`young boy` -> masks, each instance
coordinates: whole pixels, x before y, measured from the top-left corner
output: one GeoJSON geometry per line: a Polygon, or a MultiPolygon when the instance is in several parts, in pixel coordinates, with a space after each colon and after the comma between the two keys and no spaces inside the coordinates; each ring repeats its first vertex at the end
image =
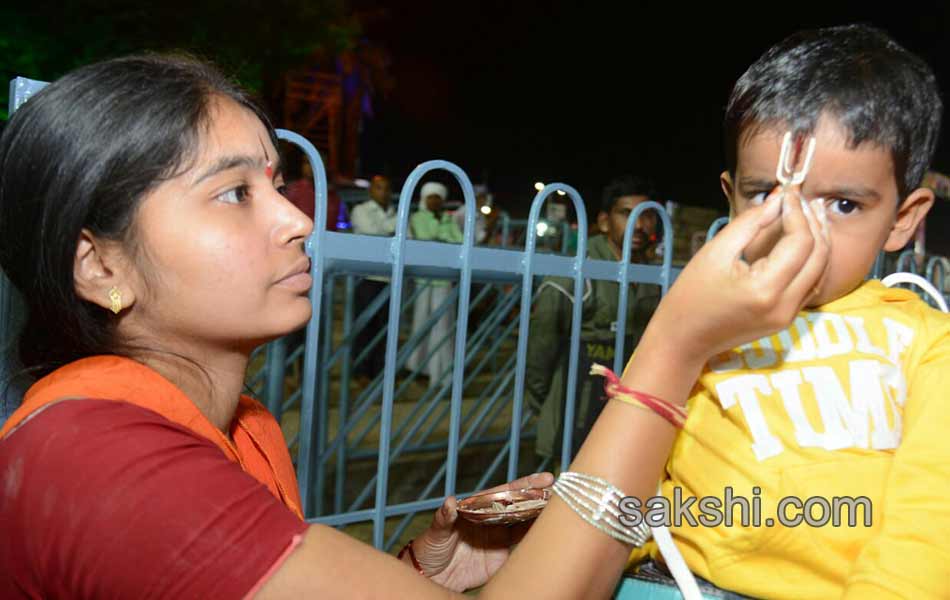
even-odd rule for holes
{"type": "MultiPolygon", "coordinates": [[[[912,293],[864,280],[880,250],[897,251],[907,243],[935,200],[932,191],[919,188],[939,136],[942,106],[931,69],[881,32],[861,25],[798,33],[766,52],[736,83],[725,116],[727,167],[720,180],[733,215],[759,203],[778,185],[776,170],[784,133],[791,130],[801,148],[813,136],[817,147],[800,195],[825,207],[832,249],[825,276],[813,299],[788,329],[726,353],[709,362],[688,403],[689,417],[672,450],[662,488],[665,498],[713,497],[742,496],[761,507],[761,523],[742,526],[742,510],[733,503],[734,526],[698,527],[684,521],[671,532],[691,571],[722,588],[755,597],[782,598],[947,597],[950,593],[950,363],[950,318],[926,306],[912,293]],[[810,502],[812,518],[842,517],[841,526],[792,526],[810,498],[838,498],[868,499],[851,504],[852,526],[847,509],[810,502]]],[[[781,234],[780,226],[758,236],[744,254],[749,263],[767,254],[781,234]]]]}

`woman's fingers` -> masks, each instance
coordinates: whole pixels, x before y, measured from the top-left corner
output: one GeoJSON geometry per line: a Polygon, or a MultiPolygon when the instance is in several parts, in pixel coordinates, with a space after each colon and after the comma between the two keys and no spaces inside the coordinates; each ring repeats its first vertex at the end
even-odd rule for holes
{"type": "Polygon", "coordinates": [[[826,228],[822,227],[819,204],[803,205],[799,186],[792,186],[787,189],[773,191],[762,205],[742,212],[692,259],[661,302],[646,332],[673,342],[679,357],[687,364],[704,363],[711,355],[786,327],[804,304],[813,298],[827,268],[830,243],[826,228]],[[781,235],[767,255],[750,264],[743,259],[749,245],[759,245],[756,240],[764,233],[763,243],[774,239],[777,219],[781,222],[781,235]]]}
{"type": "Polygon", "coordinates": [[[453,495],[445,499],[442,505],[436,513],[433,519],[432,529],[451,529],[458,517],[457,506],[457,500],[453,495]]]}
{"type": "Polygon", "coordinates": [[[770,311],[777,321],[784,324],[815,296],[826,271],[830,252],[830,240],[823,201],[805,202],[796,189],[784,195],[782,216],[783,234],[768,256],[755,263],[751,270],[751,284],[760,297],[761,305],[770,311]]]}
{"type": "Polygon", "coordinates": [[[554,482],[554,477],[552,473],[548,472],[543,472],[532,474],[512,481],[506,484],[508,490],[515,490],[532,488],[541,489],[552,486],[554,482]]]}
{"type": "Polygon", "coordinates": [[[549,472],[531,474],[477,493],[480,494],[504,491],[526,489],[532,488],[541,489],[549,487],[554,484],[554,476],[549,472]]]}
{"type": "Polygon", "coordinates": [[[746,211],[734,219],[704,248],[709,252],[714,251],[731,263],[740,260],[745,249],[761,231],[771,225],[781,214],[781,193],[773,192],[762,205],[746,211]]]}
{"type": "Polygon", "coordinates": [[[790,189],[782,196],[782,236],[766,257],[757,261],[751,268],[752,282],[755,292],[761,293],[765,304],[774,305],[787,290],[788,286],[800,272],[808,260],[814,247],[815,239],[806,211],[811,212],[802,202],[798,190],[790,189]]]}
{"type": "Polygon", "coordinates": [[[789,304],[788,308],[796,313],[820,292],[820,287],[829,264],[830,250],[830,236],[828,230],[824,204],[823,200],[819,199],[810,203],[811,209],[807,215],[810,227],[814,240],[814,245],[806,263],[788,287],[786,295],[786,300],[789,304]]]}

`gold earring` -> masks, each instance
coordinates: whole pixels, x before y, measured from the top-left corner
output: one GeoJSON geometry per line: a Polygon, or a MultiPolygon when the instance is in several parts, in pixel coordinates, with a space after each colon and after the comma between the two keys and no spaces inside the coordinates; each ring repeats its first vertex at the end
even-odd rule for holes
{"type": "Polygon", "coordinates": [[[111,303],[111,309],[114,314],[118,314],[122,309],[122,299],[121,294],[117,287],[113,286],[109,292],[109,296],[111,303]]]}

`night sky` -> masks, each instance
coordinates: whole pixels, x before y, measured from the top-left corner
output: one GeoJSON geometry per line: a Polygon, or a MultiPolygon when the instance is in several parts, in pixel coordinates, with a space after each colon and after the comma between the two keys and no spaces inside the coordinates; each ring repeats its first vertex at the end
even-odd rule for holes
{"type": "MultiPolygon", "coordinates": [[[[856,22],[870,23],[886,30],[904,46],[923,57],[936,71],[946,98],[950,98],[950,14],[946,2],[914,3],[882,3],[882,8],[870,8],[871,2],[720,4],[699,9],[685,2],[644,3],[548,2],[490,0],[476,3],[422,1],[393,3],[351,2],[356,11],[376,11],[366,24],[367,36],[390,51],[397,86],[389,100],[376,102],[377,118],[367,123],[363,139],[364,172],[386,171],[399,182],[422,159],[445,158],[461,165],[475,182],[487,181],[504,207],[513,213],[526,212],[535,181],[561,181],[576,186],[592,205],[605,182],[617,174],[638,173],[657,179],[663,199],[693,205],[724,206],[717,178],[723,167],[720,126],[729,91],[740,74],[771,45],[798,29],[856,22]]],[[[950,145],[944,133],[935,166],[939,171],[950,172],[950,145]]]]}

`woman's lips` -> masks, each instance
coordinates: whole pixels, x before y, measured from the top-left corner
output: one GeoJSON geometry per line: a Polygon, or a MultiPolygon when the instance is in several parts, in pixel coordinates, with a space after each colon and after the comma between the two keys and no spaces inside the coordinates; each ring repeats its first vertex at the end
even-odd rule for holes
{"type": "Polygon", "coordinates": [[[312,286],[313,281],[311,275],[306,272],[302,272],[287,277],[279,281],[277,285],[298,291],[309,291],[312,286]]]}

